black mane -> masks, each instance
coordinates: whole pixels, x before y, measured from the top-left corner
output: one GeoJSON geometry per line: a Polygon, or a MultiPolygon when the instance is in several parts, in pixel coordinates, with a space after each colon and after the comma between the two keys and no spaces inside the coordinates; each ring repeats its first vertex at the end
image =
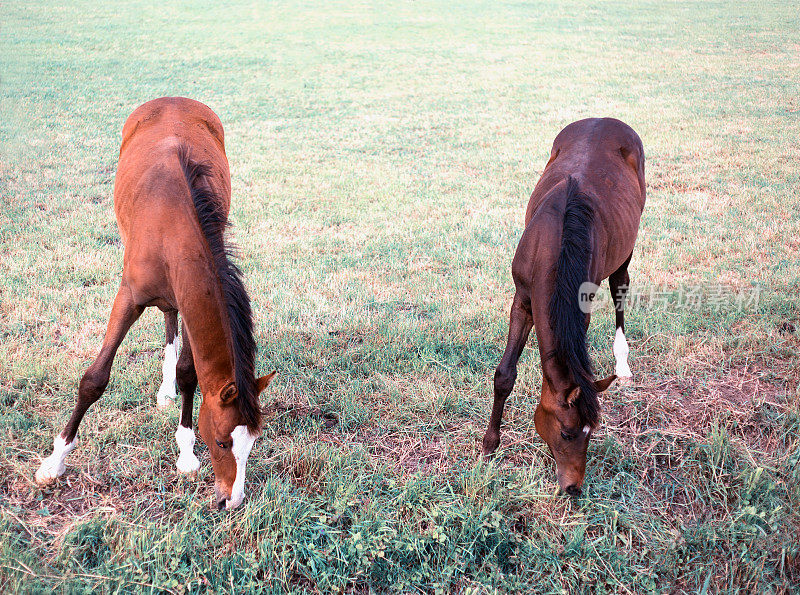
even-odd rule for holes
{"type": "Polygon", "coordinates": [[[594,384],[594,375],[586,343],[586,315],[579,307],[579,290],[581,284],[589,280],[589,266],[592,254],[592,230],[594,215],[590,196],[580,191],[576,180],[571,175],[567,178],[565,210],[560,252],[556,266],[555,289],[549,304],[549,321],[554,334],[555,344],[554,357],[573,377],[580,390],[576,404],[582,422],[595,427],[599,419],[599,400],[594,384]]]}
{"type": "Polygon", "coordinates": [[[262,412],[255,389],[254,366],[256,346],[253,334],[253,323],[250,301],[243,282],[241,270],[231,261],[235,254],[235,247],[225,245],[224,233],[228,223],[222,203],[205,180],[210,174],[209,164],[191,161],[188,148],[184,145],[179,148],[178,156],[188,183],[200,226],[209,246],[226,306],[230,328],[238,406],[241,414],[250,431],[260,430],[262,412]]]}

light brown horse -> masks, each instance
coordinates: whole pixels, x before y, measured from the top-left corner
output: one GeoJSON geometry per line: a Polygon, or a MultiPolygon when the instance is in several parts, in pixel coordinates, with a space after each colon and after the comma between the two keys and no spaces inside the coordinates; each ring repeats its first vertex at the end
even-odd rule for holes
{"type": "Polygon", "coordinates": [[[570,495],[580,495],[585,473],[587,447],[591,433],[599,421],[599,396],[617,377],[630,378],[628,347],[624,333],[624,303],[629,283],[627,268],[631,258],[645,201],[644,154],[640,138],[630,127],[617,119],[597,118],[577,121],[564,128],[556,137],[549,160],[529,200],[525,220],[526,226],[511,265],[516,290],[511,309],[507,347],[494,375],[494,404],[483,444],[483,455],[492,456],[500,442],[500,425],[505,401],[513,388],[517,374],[517,363],[532,328],[535,324],[543,377],[540,400],[535,413],[535,427],[555,457],[559,486],[570,495]],[[578,295],[583,292],[591,296],[604,278],[608,278],[616,312],[616,330],[613,349],[616,361],[616,374],[595,382],[586,342],[590,314],[578,295]]]}
{"type": "Polygon", "coordinates": [[[80,380],[77,403],[65,429],[55,438],[53,453],[43,461],[36,474],[36,484],[45,485],[64,473],[66,456],[75,448],[77,429],[87,409],[100,398],[108,383],[113,359],[122,339],[147,306],[156,306],[165,313],[167,344],[165,349],[164,380],[158,395],[159,406],[168,404],[176,382],[183,398],[180,423],[175,435],[180,451],[176,466],[181,473],[194,474],[201,466],[193,451],[195,435],[192,429],[193,400],[198,381],[203,398],[198,420],[199,432],[208,447],[215,476],[216,503],[219,508],[239,506],[244,496],[245,465],[254,441],[260,433],[262,413],[258,397],[275,373],[256,379],[254,373],[255,345],[250,303],[238,268],[232,263],[224,239],[231,192],[229,168],[224,147],[223,126],[214,112],[202,103],[184,98],[162,98],[147,102],[135,110],[124,124],[114,194],[115,214],[125,247],[122,280],[114,301],[101,351],[80,380]],[[177,360],[177,313],[182,319],[183,347],[177,360]]]}

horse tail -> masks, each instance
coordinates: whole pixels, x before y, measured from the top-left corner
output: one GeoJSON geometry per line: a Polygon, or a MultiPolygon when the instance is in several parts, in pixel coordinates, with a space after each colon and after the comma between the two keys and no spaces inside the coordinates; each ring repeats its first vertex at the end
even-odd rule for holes
{"type": "Polygon", "coordinates": [[[578,182],[570,175],[567,179],[566,200],[560,250],[556,266],[555,289],[549,304],[549,322],[554,333],[555,345],[554,356],[557,362],[567,370],[581,390],[575,403],[582,421],[594,427],[599,419],[599,404],[597,391],[594,384],[594,374],[588,352],[586,330],[586,314],[580,309],[579,294],[581,284],[589,280],[589,267],[592,255],[592,230],[594,219],[591,197],[579,190],[578,182]]]}

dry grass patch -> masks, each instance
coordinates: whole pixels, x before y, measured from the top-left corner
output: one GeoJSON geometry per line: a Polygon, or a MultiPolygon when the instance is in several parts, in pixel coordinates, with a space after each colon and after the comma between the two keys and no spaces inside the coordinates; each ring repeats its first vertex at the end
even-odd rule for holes
{"type": "Polygon", "coordinates": [[[782,451],[778,437],[779,430],[771,424],[760,424],[763,408],[772,408],[777,416],[786,413],[790,405],[787,399],[787,386],[790,380],[776,379],[775,374],[759,366],[745,365],[733,368],[705,383],[688,378],[638,384],[633,388],[621,390],[620,398],[611,401],[605,400],[604,420],[605,432],[611,433],[635,447],[638,438],[648,434],[657,434],[685,440],[702,441],[714,427],[721,425],[736,429],[744,452],[755,451],[771,460],[782,451]]]}

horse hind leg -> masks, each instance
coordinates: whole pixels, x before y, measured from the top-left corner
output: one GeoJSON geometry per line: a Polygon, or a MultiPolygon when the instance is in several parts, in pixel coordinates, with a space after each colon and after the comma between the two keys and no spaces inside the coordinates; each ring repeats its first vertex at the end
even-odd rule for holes
{"type": "Polygon", "coordinates": [[[632,381],[632,373],[628,364],[629,347],[625,336],[624,319],[624,307],[630,281],[627,268],[631,259],[630,255],[623,265],[609,277],[609,284],[615,308],[616,327],[613,345],[613,351],[616,363],[615,368],[615,373],[622,383],[626,383],[632,381]]]}
{"type": "Polygon", "coordinates": [[[178,472],[189,475],[194,475],[199,469],[200,463],[193,450],[196,439],[195,434],[192,428],[193,401],[198,382],[190,344],[184,325],[183,332],[183,345],[176,368],[177,376],[177,384],[182,397],[182,405],[180,422],[175,433],[175,437],[179,450],[179,454],[176,464],[178,472]]]}
{"type": "Polygon", "coordinates": [[[488,458],[495,452],[500,442],[500,427],[505,403],[514,386],[517,375],[517,363],[521,355],[533,325],[533,321],[529,300],[525,299],[517,291],[512,304],[507,344],[502,359],[496,370],[494,377],[494,398],[492,411],[487,430],[483,438],[482,447],[483,455],[488,458]]]}
{"type": "Polygon", "coordinates": [[[101,397],[109,381],[111,367],[118,347],[130,328],[141,315],[143,308],[134,304],[129,288],[123,284],[118,291],[112,309],[102,347],[98,356],[84,374],[79,384],[77,403],[70,418],[63,431],[55,437],[53,453],[43,460],[35,475],[35,482],[41,486],[47,485],[64,473],[66,468],[65,461],[67,456],[75,447],[77,430],[88,408],[101,397]]]}
{"type": "Polygon", "coordinates": [[[165,336],[166,334],[162,372],[163,376],[162,383],[157,393],[156,399],[157,407],[160,411],[166,409],[173,404],[177,396],[176,387],[176,368],[178,360],[178,315],[177,311],[164,311],[165,323],[165,336]]]}

